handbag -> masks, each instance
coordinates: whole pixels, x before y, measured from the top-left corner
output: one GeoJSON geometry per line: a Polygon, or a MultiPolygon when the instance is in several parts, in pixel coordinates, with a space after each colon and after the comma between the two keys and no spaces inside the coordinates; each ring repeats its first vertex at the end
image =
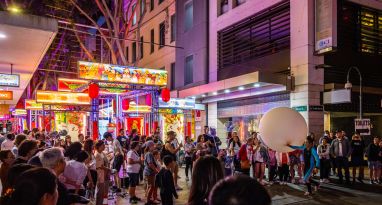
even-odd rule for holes
{"type": "Polygon", "coordinates": [[[241,169],[250,169],[250,165],[251,167],[250,162],[249,160],[243,160],[245,161],[240,161],[241,169]]]}

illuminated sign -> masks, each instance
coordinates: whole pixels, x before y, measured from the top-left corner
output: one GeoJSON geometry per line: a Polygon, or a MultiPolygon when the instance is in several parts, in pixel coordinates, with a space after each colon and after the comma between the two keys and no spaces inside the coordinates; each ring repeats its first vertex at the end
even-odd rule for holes
{"type": "Polygon", "coordinates": [[[122,66],[107,64],[106,64],[78,61],[79,73],[79,78],[83,79],[94,80],[99,80],[113,82],[118,82],[136,84],[154,85],[161,86],[165,86],[167,83],[167,71],[163,70],[148,69],[144,68],[140,68],[129,66],[122,66]]]}
{"type": "Polygon", "coordinates": [[[21,86],[20,85],[20,76],[16,74],[1,74],[0,72],[0,86],[17,87],[21,86]]]}
{"type": "Polygon", "coordinates": [[[13,91],[0,91],[0,100],[13,100],[13,91]]]}
{"type": "Polygon", "coordinates": [[[27,110],[23,109],[16,109],[12,111],[12,115],[15,116],[26,116],[27,114],[27,110]]]}
{"type": "Polygon", "coordinates": [[[38,90],[36,94],[36,100],[38,103],[49,104],[60,104],[81,105],[90,105],[90,100],[91,100],[87,93],[74,93],[68,92],[48,91],[44,91],[38,90]]]}
{"type": "Polygon", "coordinates": [[[128,110],[124,110],[121,112],[130,113],[150,113],[151,111],[151,106],[143,105],[138,105],[130,104],[129,108],[128,110]]]}
{"type": "MultiPolygon", "coordinates": [[[[82,92],[87,93],[88,91],[89,80],[71,79],[63,78],[59,78],[58,81],[58,91],[77,92],[82,92]]],[[[99,83],[100,89],[100,93],[105,94],[118,94],[127,93],[128,91],[129,85],[124,84],[106,83],[102,83],[99,83]]]]}
{"type": "Polygon", "coordinates": [[[159,113],[164,114],[183,114],[183,110],[179,109],[175,109],[168,108],[164,109],[159,109],[159,113]]]}
{"type": "Polygon", "coordinates": [[[194,109],[195,105],[195,100],[193,99],[185,99],[175,98],[171,98],[170,101],[166,102],[162,101],[161,97],[160,99],[159,97],[159,107],[162,108],[172,108],[189,109],[194,109]]]}
{"type": "Polygon", "coordinates": [[[37,103],[35,100],[31,99],[26,99],[25,102],[25,109],[28,110],[42,110],[43,106],[42,103],[37,103]]]}

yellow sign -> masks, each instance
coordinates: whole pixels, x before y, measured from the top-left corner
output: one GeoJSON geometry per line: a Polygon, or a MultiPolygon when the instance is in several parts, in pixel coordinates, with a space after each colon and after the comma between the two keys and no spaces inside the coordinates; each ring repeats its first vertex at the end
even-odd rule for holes
{"type": "Polygon", "coordinates": [[[43,108],[43,107],[42,103],[37,103],[36,100],[30,99],[26,99],[25,102],[25,109],[28,110],[42,110],[43,108]]]}
{"type": "Polygon", "coordinates": [[[131,105],[131,103],[128,110],[124,110],[121,112],[130,113],[150,113],[151,111],[151,106],[143,105],[131,105]]]}
{"type": "Polygon", "coordinates": [[[27,115],[27,110],[23,109],[14,109],[16,110],[12,111],[12,115],[17,116],[23,116],[27,115]]]}
{"type": "Polygon", "coordinates": [[[0,100],[13,100],[13,91],[0,91],[0,100]]]}
{"type": "Polygon", "coordinates": [[[154,85],[161,86],[165,86],[167,83],[167,71],[154,69],[140,68],[129,66],[123,66],[97,63],[78,61],[79,73],[79,78],[83,79],[94,80],[99,80],[113,82],[118,82],[136,84],[154,85]]]}
{"type": "Polygon", "coordinates": [[[87,93],[78,93],[66,92],[48,91],[44,91],[38,90],[36,94],[36,99],[37,103],[50,104],[59,104],[80,105],[90,105],[91,100],[87,93]]]}

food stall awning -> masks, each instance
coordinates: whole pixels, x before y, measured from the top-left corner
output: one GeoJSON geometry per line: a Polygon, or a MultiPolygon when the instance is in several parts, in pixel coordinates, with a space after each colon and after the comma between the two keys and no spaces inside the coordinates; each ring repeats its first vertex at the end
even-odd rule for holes
{"type": "Polygon", "coordinates": [[[193,98],[200,102],[205,103],[234,98],[240,97],[244,97],[269,93],[285,91],[287,82],[287,76],[283,75],[278,75],[271,73],[261,73],[258,71],[251,73],[210,83],[186,89],[178,91],[177,95],[181,98],[193,98]]]}
{"type": "Polygon", "coordinates": [[[13,74],[20,75],[20,85],[16,87],[4,86],[0,86],[0,89],[13,91],[13,100],[5,101],[6,104],[15,105],[21,96],[29,82],[33,74],[39,65],[46,52],[50,46],[58,30],[57,20],[49,18],[31,15],[19,14],[15,14],[4,11],[0,11],[0,73],[11,74],[11,64],[13,64],[13,74]]]}

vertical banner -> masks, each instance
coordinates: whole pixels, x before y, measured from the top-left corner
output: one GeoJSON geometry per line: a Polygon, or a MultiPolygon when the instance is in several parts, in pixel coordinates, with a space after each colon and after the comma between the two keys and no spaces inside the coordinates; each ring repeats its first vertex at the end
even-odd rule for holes
{"type": "Polygon", "coordinates": [[[332,51],[337,47],[337,0],[315,0],[315,50],[316,54],[321,54],[332,51]]]}

